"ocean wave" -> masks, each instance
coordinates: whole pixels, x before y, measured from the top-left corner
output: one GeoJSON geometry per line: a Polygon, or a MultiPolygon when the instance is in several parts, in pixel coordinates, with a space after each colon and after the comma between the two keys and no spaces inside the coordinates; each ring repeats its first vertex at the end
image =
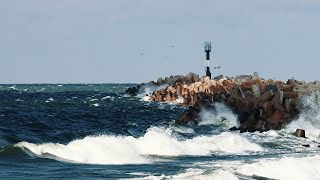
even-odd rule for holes
{"type": "Polygon", "coordinates": [[[293,180],[295,179],[299,180],[303,179],[307,179],[311,180],[320,178],[320,157],[318,154],[317,156],[305,157],[301,158],[285,157],[281,159],[275,160],[268,160],[264,159],[252,164],[246,164],[239,167],[236,171],[238,173],[243,174],[248,176],[252,176],[256,175],[265,177],[269,178],[284,179],[289,179],[293,180]]]}
{"type": "Polygon", "coordinates": [[[62,160],[70,162],[94,164],[140,164],[151,163],[155,160],[149,155],[164,156],[182,156],[186,155],[193,156],[207,156],[215,153],[230,154],[242,154],[250,152],[264,151],[259,145],[250,142],[245,138],[237,134],[226,132],[219,135],[207,136],[200,136],[189,139],[182,139],[174,135],[172,129],[168,128],[163,128],[153,127],[148,129],[144,136],[135,139],[133,136],[112,136],[108,135],[94,136],[90,136],[83,139],[75,140],[65,145],[63,144],[55,143],[35,144],[27,142],[20,142],[15,146],[28,150],[41,157],[48,158],[49,154],[52,159],[62,160]]]}
{"type": "Polygon", "coordinates": [[[212,111],[211,109],[201,111],[199,115],[201,120],[199,123],[199,125],[208,125],[212,124],[221,125],[225,125],[229,127],[233,127],[234,126],[239,127],[239,123],[237,119],[237,116],[225,105],[221,103],[215,103],[214,106],[215,107],[212,111]]]}

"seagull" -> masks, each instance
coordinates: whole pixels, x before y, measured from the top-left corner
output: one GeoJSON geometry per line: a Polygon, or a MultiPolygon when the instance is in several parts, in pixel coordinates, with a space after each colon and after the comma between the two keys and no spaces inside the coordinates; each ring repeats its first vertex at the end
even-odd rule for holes
{"type": "Polygon", "coordinates": [[[220,66],[216,66],[218,67],[214,67],[214,69],[220,69],[222,67],[220,66]]]}

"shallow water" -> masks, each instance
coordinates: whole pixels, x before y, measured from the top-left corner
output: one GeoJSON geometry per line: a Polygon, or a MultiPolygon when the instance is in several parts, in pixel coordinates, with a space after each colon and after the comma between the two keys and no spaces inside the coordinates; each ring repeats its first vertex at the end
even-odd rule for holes
{"type": "Polygon", "coordinates": [[[320,119],[318,102],[316,94],[303,100],[306,111],[301,117],[280,131],[270,131],[263,133],[250,133],[228,132],[228,128],[237,125],[236,116],[227,108],[221,104],[216,104],[216,110],[207,110],[201,113],[201,123],[197,126],[175,126],[174,121],[186,108],[172,104],[142,101],[143,93],[135,98],[122,94],[130,84],[93,84],[57,85],[38,84],[34,85],[0,85],[0,178],[21,178],[25,179],[46,178],[77,178],[81,179],[96,178],[126,179],[130,178],[147,179],[258,179],[262,177],[284,179],[320,179],[320,160],[318,143],[320,132],[320,119]],[[292,135],[295,129],[301,126],[306,129],[308,138],[303,140],[292,135]],[[303,147],[304,144],[310,144],[310,148],[303,147]]]}

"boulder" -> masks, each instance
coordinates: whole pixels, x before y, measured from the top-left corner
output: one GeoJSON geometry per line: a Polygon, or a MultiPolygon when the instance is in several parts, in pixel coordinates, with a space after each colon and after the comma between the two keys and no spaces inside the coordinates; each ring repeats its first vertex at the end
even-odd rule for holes
{"type": "Polygon", "coordinates": [[[176,125],[184,125],[191,124],[196,125],[199,123],[196,120],[197,116],[198,118],[199,110],[191,106],[188,107],[190,108],[181,114],[181,115],[175,122],[176,125]]]}
{"type": "Polygon", "coordinates": [[[305,138],[305,130],[301,129],[296,129],[296,132],[294,134],[295,136],[305,138]]]}

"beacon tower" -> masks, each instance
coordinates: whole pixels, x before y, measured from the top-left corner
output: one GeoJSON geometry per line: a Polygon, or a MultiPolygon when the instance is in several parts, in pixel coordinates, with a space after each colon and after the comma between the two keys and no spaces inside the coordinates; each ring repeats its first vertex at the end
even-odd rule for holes
{"type": "Polygon", "coordinates": [[[205,69],[206,75],[207,76],[211,79],[210,64],[209,60],[210,60],[211,44],[211,42],[205,42],[204,46],[204,50],[206,53],[206,60],[205,67],[206,65],[205,69]]]}

